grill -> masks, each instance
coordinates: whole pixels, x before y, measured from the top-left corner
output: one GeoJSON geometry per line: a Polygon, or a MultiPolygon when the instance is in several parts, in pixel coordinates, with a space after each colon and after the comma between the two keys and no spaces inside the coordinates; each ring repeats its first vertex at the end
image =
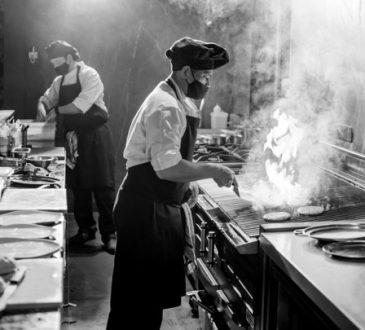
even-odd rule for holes
{"type": "Polygon", "coordinates": [[[239,329],[258,329],[260,325],[260,277],[258,247],[258,238],[261,231],[285,231],[308,227],[308,226],[339,221],[365,221],[365,173],[357,170],[365,167],[365,157],[349,152],[344,169],[322,169],[324,174],[317,197],[312,199],[310,204],[323,206],[325,212],[317,216],[304,216],[299,214],[296,208],[288,206],[255,210],[252,205],[253,197],[247,187],[257,180],[257,175],[263,164],[254,163],[244,164],[249,158],[248,150],[241,145],[217,140],[214,146],[211,140],[204,139],[196,147],[193,161],[200,162],[220,163],[232,168],[237,173],[236,177],[241,189],[248,196],[237,197],[231,188],[219,188],[212,179],[199,181],[200,192],[197,204],[193,209],[195,232],[196,253],[198,257],[193,286],[199,294],[194,295],[194,301],[208,312],[212,322],[218,330],[239,329]],[[292,215],[289,221],[270,223],[263,220],[264,213],[286,211],[292,215]]]}
{"type": "MultiPolygon", "coordinates": [[[[326,178],[331,184],[318,193],[318,197],[311,202],[315,205],[322,205],[326,211],[318,216],[304,216],[297,213],[296,208],[287,207],[266,209],[261,211],[254,210],[250,201],[237,197],[231,188],[219,188],[214,181],[210,179],[199,181],[201,191],[198,202],[193,211],[196,235],[196,251],[198,255],[197,288],[211,297],[210,312],[214,312],[215,326],[219,329],[258,329],[260,321],[260,278],[258,248],[258,237],[261,231],[281,231],[297,229],[325,222],[330,223],[336,221],[357,221],[365,219],[365,191],[328,173],[326,178]],[[288,211],[292,216],[289,221],[274,223],[268,223],[263,220],[263,214],[275,211],[288,211]]],[[[244,188],[243,177],[236,175],[241,188],[244,188]]]]}
{"type": "MultiPolygon", "coordinates": [[[[291,208],[287,207],[278,209],[267,209],[264,211],[256,211],[252,209],[251,203],[237,197],[230,189],[218,188],[213,180],[204,180],[199,183],[201,188],[204,193],[200,201],[204,208],[209,210],[206,205],[209,204],[211,208],[218,207],[221,212],[221,217],[212,217],[225,223],[229,222],[233,222],[241,231],[243,238],[248,237],[253,239],[258,237],[260,233],[260,226],[264,224],[264,229],[268,230],[276,228],[282,230],[292,229],[310,225],[314,222],[352,220],[358,220],[365,219],[365,192],[358,188],[333,178],[333,187],[328,189],[315,201],[316,205],[322,205],[326,211],[322,214],[317,216],[305,216],[298,214],[295,208],[291,208]],[[292,216],[291,220],[280,223],[268,223],[263,220],[263,216],[266,212],[285,211],[289,212],[292,216]],[[206,204],[202,199],[206,199],[206,204]]],[[[240,183],[240,178],[238,175],[237,179],[240,183]]]]}

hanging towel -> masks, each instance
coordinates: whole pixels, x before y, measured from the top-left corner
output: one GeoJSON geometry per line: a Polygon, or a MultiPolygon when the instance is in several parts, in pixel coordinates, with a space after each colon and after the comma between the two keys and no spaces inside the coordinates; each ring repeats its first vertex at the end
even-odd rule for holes
{"type": "Polygon", "coordinates": [[[185,221],[185,242],[184,255],[187,259],[195,264],[196,264],[195,243],[195,233],[193,219],[191,210],[188,204],[184,203],[183,205],[182,203],[182,208],[185,221]]]}
{"type": "Polygon", "coordinates": [[[66,152],[66,163],[68,167],[72,170],[75,168],[77,160],[78,154],[78,144],[77,135],[75,131],[68,131],[66,135],[66,148],[65,146],[66,152]]]}

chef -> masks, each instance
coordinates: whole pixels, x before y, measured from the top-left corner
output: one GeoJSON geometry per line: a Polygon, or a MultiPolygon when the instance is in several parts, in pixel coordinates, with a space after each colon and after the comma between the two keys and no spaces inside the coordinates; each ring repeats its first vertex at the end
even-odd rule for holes
{"type": "Polygon", "coordinates": [[[203,99],[211,84],[213,71],[229,62],[228,52],[219,45],[185,37],[173,44],[166,52],[167,58],[171,61],[172,71],[167,79],[159,83],[142,104],[131,123],[124,152],[126,160],[127,174],[119,190],[113,212],[118,241],[112,282],[111,305],[107,328],[109,330],[124,329],[123,325],[133,321],[136,329],[160,329],[163,309],[181,305],[181,296],[185,295],[185,282],[183,256],[185,237],[185,225],[181,206],[187,199],[189,183],[198,179],[212,178],[220,186],[231,186],[234,181],[234,172],[225,166],[217,164],[200,164],[192,162],[193,150],[199,124],[200,112],[195,104],[203,99]]]}
{"type": "Polygon", "coordinates": [[[104,247],[107,252],[115,254],[116,238],[112,217],[112,212],[115,195],[114,190],[114,155],[111,134],[107,123],[109,115],[103,99],[104,87],[97,71],[80,60],[80,55],[76,48],[64,41],[57,40],[51,43],[46,48],[46,53],[57,74],[51,85],[39,101],[37,118],[49,121],[56,120],[56,143],[64,143],[66,147],[67,164],[66,169],[66,186],[72,190],[74,199],[74,215],[79,228],[78,233],[69,239],[71,244],[83,244],[88,241],[94,239],[97,228],[93,215],[92,197],[94,196],[99,213],[99,228],[104,247]]]}

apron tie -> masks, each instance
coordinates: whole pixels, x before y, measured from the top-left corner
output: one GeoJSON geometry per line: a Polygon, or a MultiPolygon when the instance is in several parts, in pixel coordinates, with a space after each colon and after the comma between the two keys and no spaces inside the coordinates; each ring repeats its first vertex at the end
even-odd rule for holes
{"type": "Polygon", "coordinates": [[[77,160],[78,154],[78,140],[77,135],[75,131],[68,131],[66,135],[66,143],[65,147],[66,151],[66,165],[72,170],[75,168],[77,160]]]}

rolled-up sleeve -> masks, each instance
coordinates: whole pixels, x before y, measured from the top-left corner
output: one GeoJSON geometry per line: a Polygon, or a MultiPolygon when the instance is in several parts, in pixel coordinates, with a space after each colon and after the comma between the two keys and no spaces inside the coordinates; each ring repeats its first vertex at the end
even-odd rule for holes
{"type": "Polygon", "coordinates": [[[164,170],[177,164],[182,158],[180,151],[181,138],[186,127],[185,117],[181,113],[179,109],[173,107],[163,108],[161,107],[149,116],[147,116],[145,124],[146,130],[147,151],[151,156],[151,164],[155,171],[164,170]]]}
{"type": "Polygon", "coordinates": [[[46,105],[47,109],[50,109],[58,105],[59,97],[59,93],[61,78],[61,76],[57,76],[54,80],[51,85],[46,91],[40,98],[40,101],[44,103],[46,105]]]}
{"type": "Polygon", "coordinates": [[[104,87],[99,75],[95,70],[90,69],[85,72],[82,76],[80,74],[80,82],[82,90],[81,91],[77,98],[74,99],[72,103],[79,109],[84,113],[87,112],[104,91],[104,87]]]}

